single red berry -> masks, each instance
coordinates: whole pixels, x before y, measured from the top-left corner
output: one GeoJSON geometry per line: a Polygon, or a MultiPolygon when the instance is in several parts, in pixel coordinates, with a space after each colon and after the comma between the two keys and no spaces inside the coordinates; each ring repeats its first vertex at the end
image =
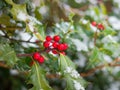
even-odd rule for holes
{"type": "Polygon", "coordinates": [[[59,52],[64,55],[67,53],[63,52],[59,52]]]}
{"type": "Polygon", "coordinates": [[[94,21],[90,23],[94,26],[95,26],[98,24],[94,21]]]}
{"type": "Polygon", "coordinates": [[[46,41],[51,41],[52,39],[52,37],[50,36],[46,36],[46,41]]]}
{"type": "Polygon", "coordinates": [[[47,48],[50,46],[50,42],[49,41],[45,41],[43,44],[44,47],[47,48]]]}
{"type": "Polygon", "coordinates": [[[63,49],[64,51],[64,44],[59,44],[58,46],[58,50],[62,51],[63,49]]]}
{"type": "Polygon", "coordinates": [[[44,63],[44,57],[42,56],[40,56],[38,60],[38,61],[40,64],[44,63]]]}
{"type": "Polygon", "coordinates": [[[57,50],[52,50],[53,55],[54,54],[58,54],[57,50]]]}
{"type": "Polygon", "coordinates": [[[39,60],[38,59],[40,56],[41,55],[37,52],[36,51],[33,55],[33,59],[35,60],[39,60]]]}
{"type": "Polygon", "coordinates": [[[98,24],[97,27],[98,29],[103,30],[104,30],[104,26],[102,24],[98,24]]]}
{"type": "Polygon", "coordinates": [[[61,37],[57,35],[53,37],[54,41],[59,42],[60,38],[61,37]]]}
{"type": "Polygon", "coordinates": [[[66,43],[62,44],[64,45],[64,49],[65,51],[68,47],[68,44],[66,43]]]}
{"type": "Polygon", "coordinates": [[[59,44],[58,42],[53,42],[52,45],[54,48],[57,48],[59,44]]]}

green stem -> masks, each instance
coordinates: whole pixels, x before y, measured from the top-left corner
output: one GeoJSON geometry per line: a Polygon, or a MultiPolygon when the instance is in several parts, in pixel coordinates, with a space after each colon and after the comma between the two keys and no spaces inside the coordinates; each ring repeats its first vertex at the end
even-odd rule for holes
{"type": "Polygon", "coordinates": [[[96,32],[94,34],[94,46],[96,46],[97,34],[97,29],[96,32]]]}

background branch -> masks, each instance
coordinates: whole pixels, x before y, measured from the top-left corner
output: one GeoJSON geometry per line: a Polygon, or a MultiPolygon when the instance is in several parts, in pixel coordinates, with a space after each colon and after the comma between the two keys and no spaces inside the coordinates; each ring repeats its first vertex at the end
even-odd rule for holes
{"type": "MultiPolygon", "coordinates": [[[[120,58],[117,58],[114,60],[110,63],[109,63],[102,65],[94,67],[96,68],[91,69],[86,72],[81,73],[79,74],[83,77],[86,77],[92,75],[98,70],[100,70],[104,68],[109,66],[110,67],[116,67],[120,66],[120,58]]],[[[56,74],[47,74],[47,76],[46,74],[47,78],[52,78],[50,79],[55,78],[60,78],[60,75],[56,74]]],[[[34,53],[29,53],[31,54],[19,54],[16,56],[21,57],[26,56],[30,56],[34,53]]],[[[6,63],[0,62],[0,67],[9,68],[7,65],[4,64],[6,63]]]]}
{"type": "Polygon", "coordinates": [[[0,27],[0,30],[4,30],[2,31],[6,30],[11,31],[15,31],[16,29],[19,30],[24,29],[21,27],[16,27],[18,26],[10,27],[12,26],[8,26],[4,27],[0,27]]]}
{"type": "Polygon", "coordinates": [[[4,35],[0,35],[0,37],[3,37],[10,40],[11,41],[20,42],[31,43],[35,44],[39,42],[41,41],[34,42],[29,41],[31,40],[23,41],[25,40],[19,40],[12,38],[7,37],[9,36],[4,35]]]}
{"type": "Polygon", "coordinates": [[[81,73],[79,74],[83,77],[86,77],[92,75],[93,74],[98,70],[100,70],[107,66],[107,67],[110,66],[108,67],[113,67],[120,66],[120,64],[117,63],[120,62],[120,58],[117,58],[110,63],[109,63],[103,65],[97,66],[94,68],[87,71],[88,72],[81,73]]]}

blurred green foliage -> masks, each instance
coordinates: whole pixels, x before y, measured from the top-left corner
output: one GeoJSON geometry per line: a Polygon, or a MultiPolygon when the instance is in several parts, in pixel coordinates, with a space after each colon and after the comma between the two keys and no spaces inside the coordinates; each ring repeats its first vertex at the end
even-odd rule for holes
{"type": "MultiPolygon", "coordinates": [[[[115,24],[116,22],[120,22],[119,10],[120,2],[115,2],[115,0],[0,0],[0,82],[0,90],[29,90],[27,89],[34,90],[53,90],[62,90],[66,88],[66,90],[75,90],[73,82],[75,80],[79,81],[84,87],[87,84],[86,90],[111,90],[112,86],[110,86],[120,80],[120,73],[119,68],[111,67],[107,66],[107,63],[113,62],[117,58],[119,58],[120,54],[120,30],[119,25],[115,26],[119,29],[114,28],[115,24]],[[43,65],[39,65],[37,62],[32,66],[29,65],[33,61],[31,57],[19,57],[18,53],[27,54],[32,53],[38,51],[43,51],[42,41],[44,41],[46,35],[52,35],[50,36],[58,35],[62,38],[60,42],[64,42],[68,43],[69,48],[65,51],[67,56],[60,55],[58,57],[50,53],[49,54],[44,52],[42,54],[47,59],[43,65]],[[106,69],[95,71],[92,75],[85,77],[74,78],[64,72],[67,67],[71,67],[81,73],[87,72],[89,69],[94,68],[101,65],[106,65],[106,69]],[[92,20],[98,23],[102,23],[104,25],[105,29],[101,31],[91,25],[92,20]],[[20,32],[25,33],[31,37],[37,37],[37,44],[35,39],[32,43],[31,38],[28,40],[23,40],[23,36],[20,38],[20,32]],[[46,74],[56,74],[61,73],[61,78],[53,78],[45,77],[46,74]],[[20,12],[24,13],[27,18],[21,17],[25,20],[20,20],[18,16],[20,12]],[[96,46],[94,45],[95,33],[97,29],[96,46]],[[118,21],[111,22],[110,19],[114,16],[118,21]],[[25,45],[27,42],[27,48],[25,45]],[[34,44],[36,46],[31,46],[34,44]],[[35,32],[31,30],[35,30],[35,32]]],[[[116,90],[119,90],[120,85],[117,87],[116,85],[116,90]]],[[[27,38],[26,35],[23,34],[25,39],[27,38]]],[[[120,64],[119,62],[116,64],[120,64]]]]}

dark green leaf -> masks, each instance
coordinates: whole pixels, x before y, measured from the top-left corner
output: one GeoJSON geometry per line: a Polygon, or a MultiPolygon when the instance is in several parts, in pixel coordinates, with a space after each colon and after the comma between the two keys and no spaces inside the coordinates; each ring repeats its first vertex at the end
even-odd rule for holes
{"type": "Polygon", "coordinates": [[[86,87],[87,83],[79,74],[75,69],[75,65],[67,56],[60,54],[60,58],[59,63],[60,67],[59,65],[60,69],[60,71],[66,81],[67,81],[67,85],[66,90],[75,90],[75,86],[74,88],[75,84],[74,86],[74,80],[76,83],[77,81],[79,85],[80,84],[82,86],[86,87]]]}
{"type": "Polygon", "coordinates": [[[4,61],[8,64],[6,65],[13,66],[18,60],[18,58],[17,58],[15,53],[13,49],[7,44],[0,44],[0,61],[4,61]]]}
{"type": "Polygon", "coordinates": [[[38,63],[36,61],[32,67],[31,71],[30,72],[30,77],[29,75],[30,79],[28,83],[32,84],[31,83],[33,84],[33,87],[29,90],[52,90],[52,89],[48,84],[48,83],[45,78],[45,73],[38,63]]]}
{"type": "Polygon", "coordinates": [[[76,66],[75,65],[67,56],[60,54],[60,61],[59,59],[60,70],[63,71],[67,68],[65,67],[69,67],[69,66],[73,68],[74,70],[76,66]]]}
{"type": "Polygon", "coordinates": [[[89,62],[87,66],[87,70],[89,68],[93,68],[97,65],[103,62],[104,60],[102,51],[101,53],[100,50],[96,47],[95,47],[92,52],[90,57],[89,62]]]}

